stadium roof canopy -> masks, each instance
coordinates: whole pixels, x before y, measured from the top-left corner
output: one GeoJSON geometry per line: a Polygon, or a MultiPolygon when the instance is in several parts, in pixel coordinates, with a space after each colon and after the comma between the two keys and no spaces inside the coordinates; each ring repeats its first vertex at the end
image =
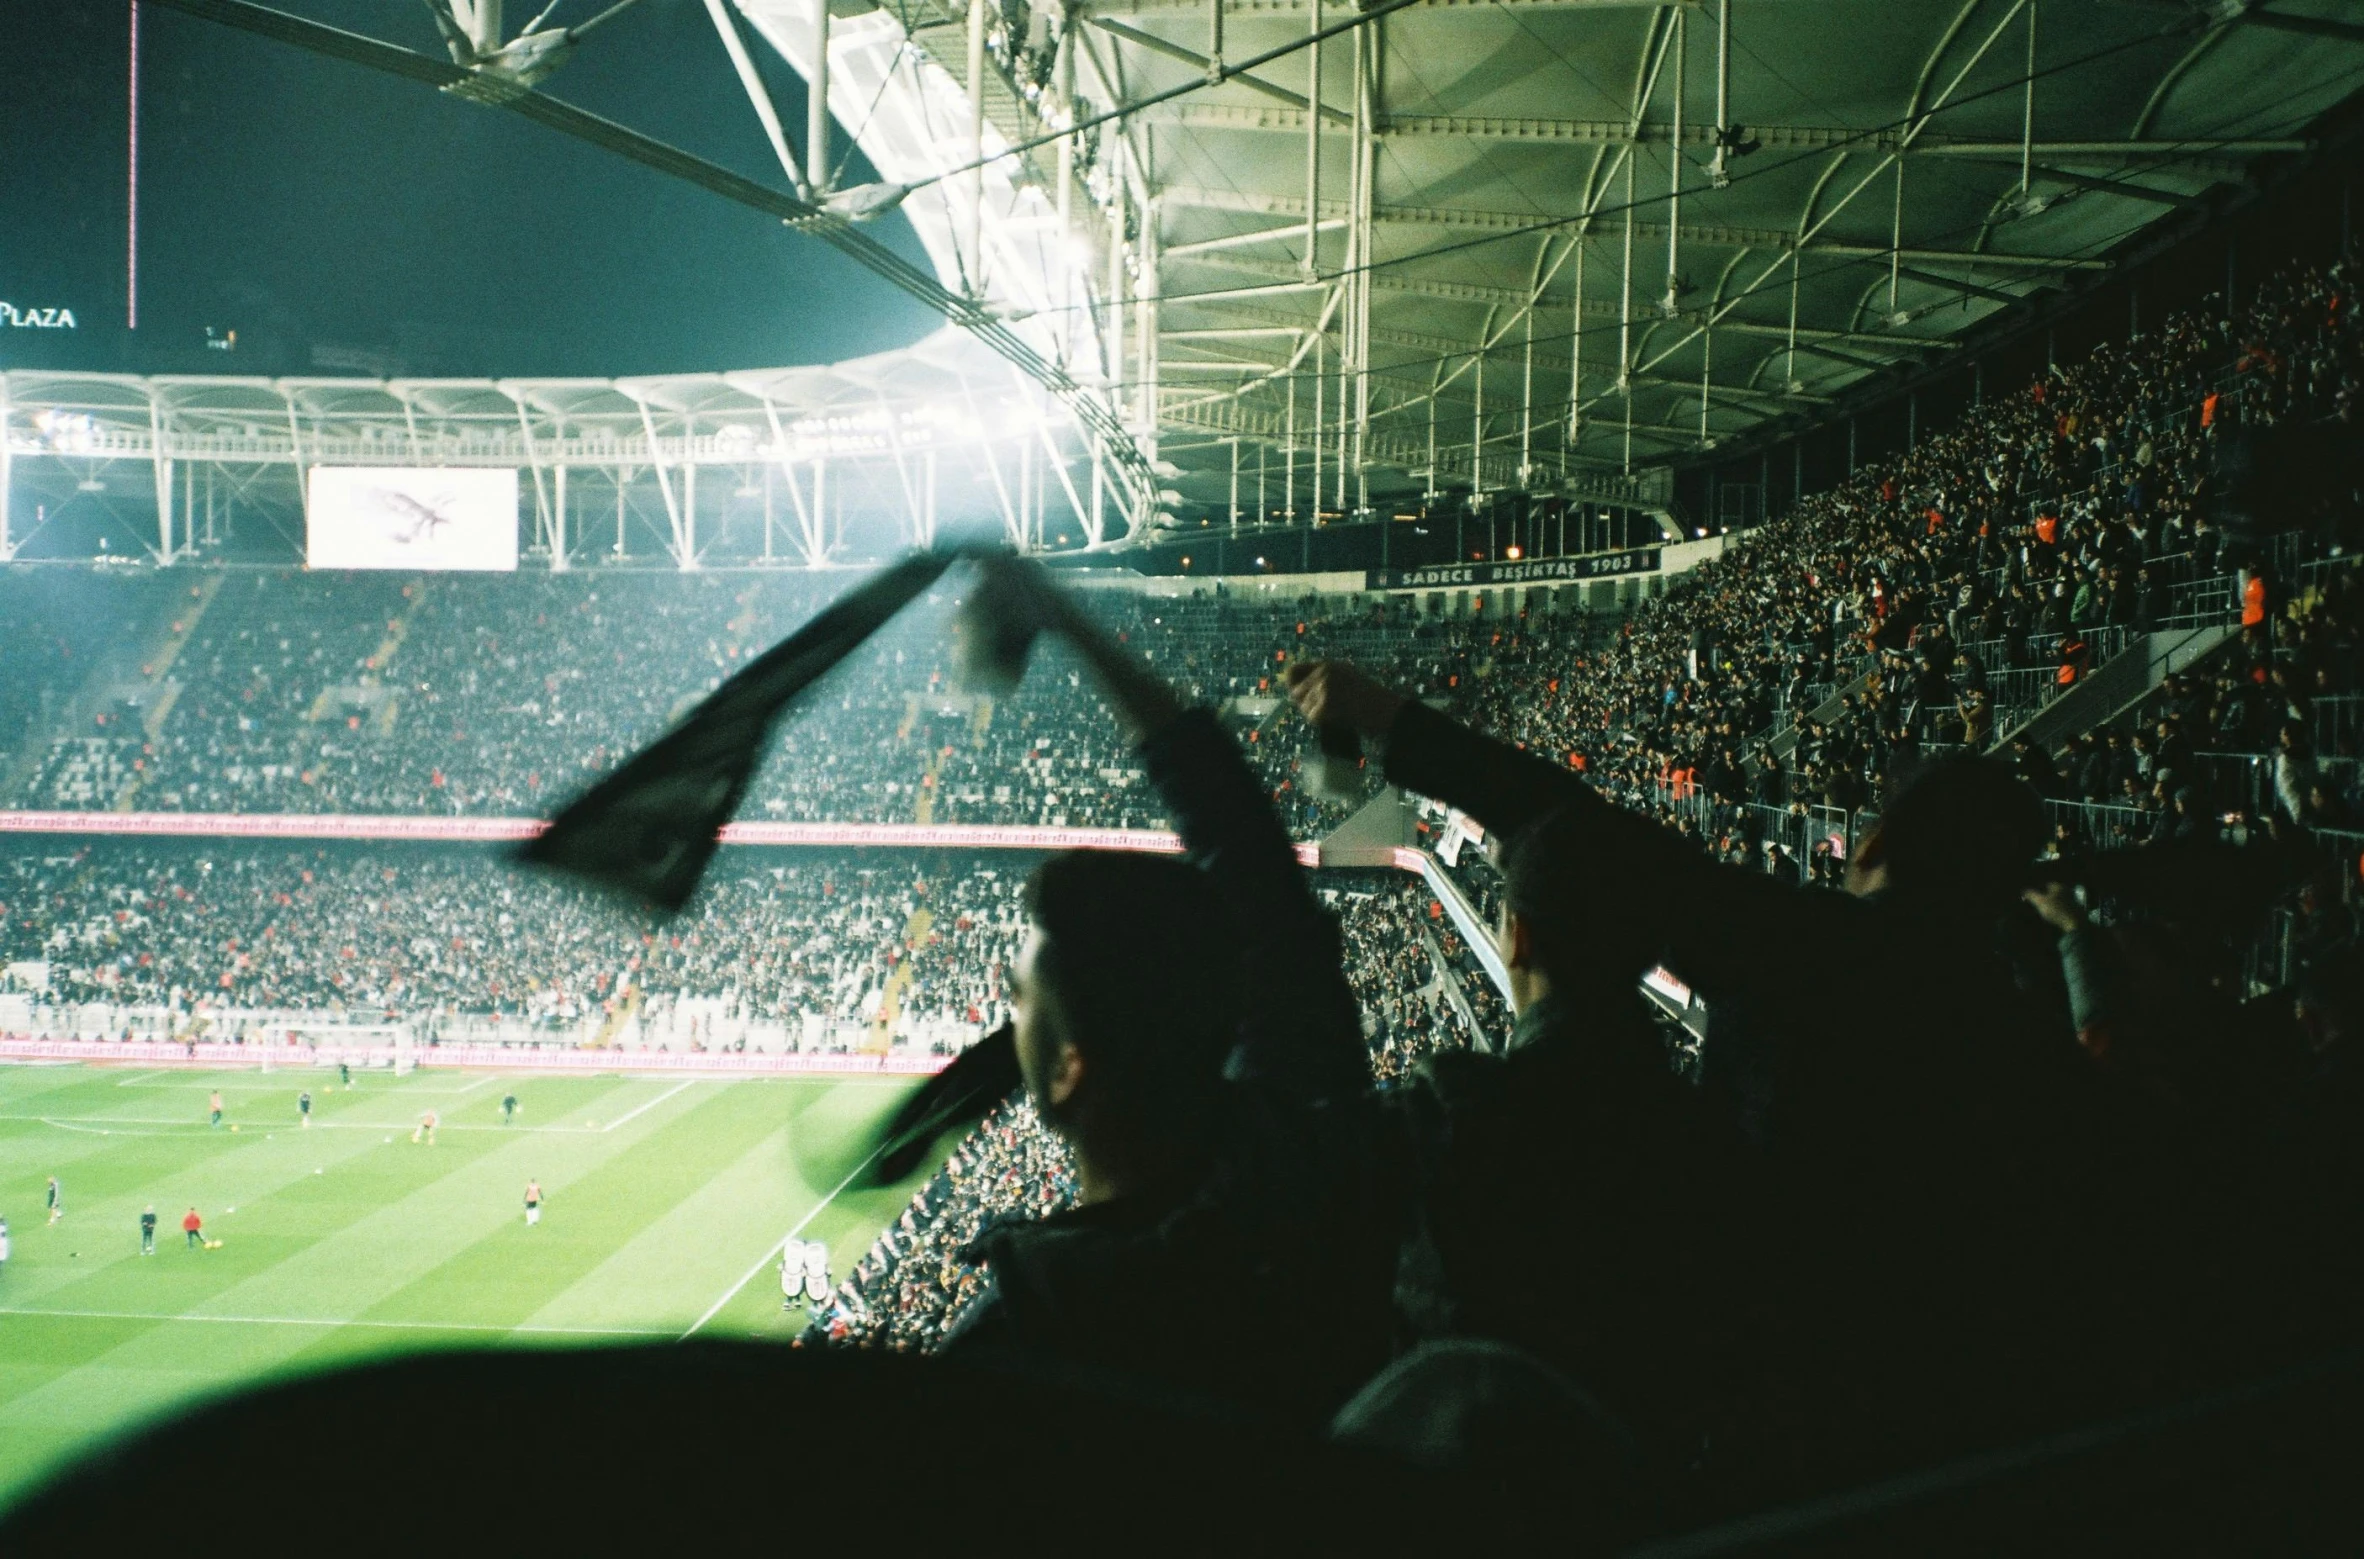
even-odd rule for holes
{"type": "MultiPolygon", "coordinates": [[[[502,33],[498,0],[441,0],[453,62],[307,36],[329,31],[234,0],[159,1],[397,72],[654,162],[864,255],[863,216],[899,204],[935,275],[883,275],[930,300],[969,341],[938,335],[895,362],[600,384],[277,384],[218,392],[287,418],[393,420],[468,406],[548,442],[564,424],[694,438],[850,404],[972,405],[1023,376],[1044,416],[1007,436],[1052,448],[1065,494],[1106,490],[1115,509],[1095,539],[1143,535],[1159,510],[1303,523],[1415,489],[1529,489],[1649,506],[1667,466],[1781,417],[1812,413],[1888,365],[1941,358],[1971,324],[2070,277],[2109,271],[2149,227],[2251,177],[2259,159],[2308,151],[2310,128],[2364,82],[2364,24],[2343,0],[1680,0],[1374,0],[1359,9],[1283,0],[712,0],[717,90],[744,90],[780,158],[779,188],[759,188],[565,106],[564,58],[598,36],[502,33]],[[762,46],[810,78],[823,58],[829,123],[784,124],[747,55],[762,46]],[[855,139],[884,182],[836,190],[829,140],[855,139]],[[1265,473],[1261,506],[1237,472],[1265,473]]],[[[195,418],[217,392],[159,379],[129,409],[195,418]]],[[[9,398],[25,407],[61,388],[9,375],[9,398]]],[[[756,453],[787,462],[808,452],[766,435],[756,453]]]]}
{"type": "MultiPolygon", "coordinates": [[[[2324,0],[2207,6],[2091,0],[1741,0],[1658,6],[1611,0],[1418,0],[1322,50],[1318,177],[1309,177],[1310,66],[1305,53],[1154,109],[1129,124],[1123,141],[1157,281],[1159,402],[1171,452],[1181,428],[1269,440],[1286,427],[1291,364],[1300,439],[1321,388],[1325,428],[1340,410],[1374,462],[1420,472],[1434,462],[1455,484],[1516,485],[1582,467],[1625,469],[1680,458],[1787,411],[1811,411],[1886,363],[1939,353],[1972,322],[2076,271],[2106,269],[2131,237],[2271,154],[2303,150],[2308,125],[2358,86],[2364,43],[2355,8],[2324,0]],[[1318,388],[1306,372],[1349,374],[1318,388]]],[[[1139,98],[1203,73],[1215,29],[1213,0],[1097,0],[1077,38],[1099,98],[1139,98]]],[[[1336,16],[1300,0],[1232,0],[1221,23],[1227,59],[1265,50],[1336,16]]]]}

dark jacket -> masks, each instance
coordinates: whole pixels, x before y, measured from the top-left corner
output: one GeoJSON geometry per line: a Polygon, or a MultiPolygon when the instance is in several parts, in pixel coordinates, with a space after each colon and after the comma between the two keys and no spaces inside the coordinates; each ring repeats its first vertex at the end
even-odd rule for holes
{"type": "Polygon", "coordinates": [[[2088,1117],[2090,1081],[2063,1014],[2026,1000],[1996,942],[1996,922],[1939,897],[1860,899],[1715,864],[1664,829],[1611,807],[1571,772],[1473,733],[1414,703],[1402,711],[1386,745],[1389,780],[1460,808],[1502,835],[1553,812],[1600,837],[1605,880],[1570,883],[1570,893],[1612,896],[1619,915],[1663,928],[1663,965],[1704,999],[1710,1022],[1702,1059],[1711,1097],[1745,1127],[1761,1153],[1731,1195],[1762,1193],[1780,1262],[1757,1351],[1781,1385],[1770,1389],[1753,1431],[1762,1456],[1801,1455],[1797,1477],[1863,1472],[2051,1421],[2081,1408],[2078,1335],[2060,1316],[2089,1274],[2078,1257],[2107,1140],[2088,1117]]]}
{"type": "Polygon", "coordinates": [[[1368,1173],[1368,1061],[1334,923],[1313,898],[1290,842],[1237,749],[1207,712],[1190,712],[1145,745],[1142,756],[1193,861],[1215,879],[1234,918],[1253,1002],[1228,1068],[1202,1180],[1171,1198],[1123,1198],[987,1232],[975,1249],[990,1267],[992,1285],[949,1342],[947,1352],[973,1361],[1005,1362],[1162,1401],[1316,1427],[1389,1358],[1395,1230],[1386,1191],[1368,1173]]]}
{"type": "Polygon", "coordinates": [[[1720,1440],[1749,1385],[1745,1298],[1752,1290],[1741,1141],[1701,1093],[1672,1070],[1667,1047],[1631,981],[1618,988],[1560,992],[1523,1012],[1504,1056],[1449,1052],[1433,1058],[1391,1102],[1420,1151],[1414,1210],[1398,1284],[1398,1304],[1414,1337],[1479,1336],[1507,1341],[1545,1360],[1582,1385],[1629,1434],[1646,1463],[1669,1473],[1693,1465],[1707,1441],[1720,1440]]]}

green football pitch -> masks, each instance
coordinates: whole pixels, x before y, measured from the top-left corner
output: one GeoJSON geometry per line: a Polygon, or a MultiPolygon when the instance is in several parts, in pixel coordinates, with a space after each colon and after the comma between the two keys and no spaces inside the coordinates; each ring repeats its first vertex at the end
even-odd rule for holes
{"type": "Polygon", "coordinates": [[[913,1084],[889,1079],[729,1079],[434,1072],[356,1075],[353,1089],[335,1088],[335,1072],[154,1072],[66,1066],[0,1068],[0,1203],[14,1251],[0,1271],[0,1507],[93,1439],[197,1397],[258,1379],[410,1350],[490,1346],[585,1346],[709,1335],[786,1338],[801,1320],[783,1309],[773,1259],[785,1235],[826,1240],[838,1276],[906,1202],[912,1187],[849,1187],[868,1129],[913,1084]],[[218,1248],[188,1249],[180,1222],[193,1204],[218,1248]],[[137,1219],[152,1204],[159,1218],[155,1255],[140,1255],[137,1219]],[[547,1200],[538,1226],[523,1222],[527,1178],[539,1179],[547,1200]],[[411,1131],[429,1108],[441,1118],[436,1144],[414,1144],[411,1131]],[[47,1222],[46,1177],[58,1176],[64,1216],[47,1222]],[[227,1110],[222,1128],[207,1124],[208,1093],[219,1088],[227,1110]],[[311,1090],[314,1125],[300,1126],[297,1096],[311,1090]],[[522,1110],[505,1125],[499,1102],[512,1091],[522,1110]]]}

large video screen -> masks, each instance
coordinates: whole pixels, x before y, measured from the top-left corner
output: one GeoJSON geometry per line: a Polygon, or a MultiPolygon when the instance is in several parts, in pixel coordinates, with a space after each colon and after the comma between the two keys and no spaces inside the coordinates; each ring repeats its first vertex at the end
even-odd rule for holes
{"type": "Polygon", "coordinates": [[[513,469],[360,467],[321,467],[310,471],[307,558],[313,568],[514,571],[518,565],[518,473],[513,469]]]}

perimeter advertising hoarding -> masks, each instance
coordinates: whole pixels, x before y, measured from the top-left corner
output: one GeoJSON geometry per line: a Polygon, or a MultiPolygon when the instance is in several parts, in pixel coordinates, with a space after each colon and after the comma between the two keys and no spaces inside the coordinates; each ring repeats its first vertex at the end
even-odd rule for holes
{"type": "Polygon", "coordinates": [[[315,569],[357,569],[514,571],[518,565],[518,473],[512,468],[320,467],[310,470],[306,562],[315,569]]]}
{"type": "Polygon", "coordinates": [[[1403,570],[1368,570],[1366,589],[1451,589],[1506,585],[1551,584],[1656,572],[1661,566],[1661,548],[1651,547],[1573,557],[1510,562],[1441,565],[1403,570]]]}

